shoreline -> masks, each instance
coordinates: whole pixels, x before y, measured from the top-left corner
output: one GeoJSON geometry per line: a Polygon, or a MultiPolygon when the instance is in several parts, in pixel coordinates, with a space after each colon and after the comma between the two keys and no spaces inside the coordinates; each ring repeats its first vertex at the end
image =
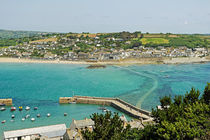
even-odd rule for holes
{"type": "Polygon", "coordinates": [[[103,61],[92,62],[84,61],[80,60],[80,61],[54,60],[31,59],[25,58],[14,58],[4,57],[0,57],[0,63],[37,63],[56,64],[77,64],[94,65],[94,64],[101,65],[132,65],[137,64],[141,65],[148,64],[182,64],[199,63],[203,63],[210,62],[210,56],[206,57],[201,57],[203,58],[195,57],[187,57],[169,58],[133,58],[121,60],[103,61]]]}

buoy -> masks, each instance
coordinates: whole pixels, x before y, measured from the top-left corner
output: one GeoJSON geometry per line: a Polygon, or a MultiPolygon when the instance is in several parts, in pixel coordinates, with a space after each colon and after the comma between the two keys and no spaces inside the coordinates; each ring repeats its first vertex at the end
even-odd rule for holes
{"type": "Polygon", "coordinates": [[[4,120],[0,123],[5,123],[7,121],[5,120],[4,120]]]}
{"type": "Polygon", "coordinates": [[[49,113],[48,112],[47,117],[50,117],[52,115],[49,113]]]}
{"type": "Polygon", "coordinates": [[[34,120],[35,122],[35,118],[31,118],[32,123],[34,120]]]}
{"type": "Polygon", "coordinates": [[[12,115],[11,118],[15,118],[15,115],[12,115]]]}
{"type": "Polygon", "coordinates": [[[67,116],[67,113],[64,113],[64,116],[67,116]]]}
{"type": "Polygon", "coordinates": [[[38,108],[39,107],[34,107],[34,110],[37,110],[38,108]]]}
{"type": "Polygon", "coordinates": [[[37,117],[40,117],[42,115],[38,114],[37,113],[37,117]]]}

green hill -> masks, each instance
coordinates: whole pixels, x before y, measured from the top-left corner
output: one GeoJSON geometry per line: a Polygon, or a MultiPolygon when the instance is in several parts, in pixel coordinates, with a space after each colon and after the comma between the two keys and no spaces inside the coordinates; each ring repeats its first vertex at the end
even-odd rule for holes
{"type": "Polygon", "coordinates": [[[0,29],[0,39],[4,39],[19,38],[30,37],[35,36],[39,36],[44,34],[48,34],[45,32],[31,31],[18,31],[8,30],[4,30],[0,29]]]}

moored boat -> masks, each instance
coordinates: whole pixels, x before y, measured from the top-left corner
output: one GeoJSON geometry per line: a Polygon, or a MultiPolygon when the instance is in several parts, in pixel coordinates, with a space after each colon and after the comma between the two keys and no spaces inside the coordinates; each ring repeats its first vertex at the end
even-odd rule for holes
{"type": "Polygon", "coordinates": [[[25,118],[22,118],[22,121],[25,121],[25,118]]]}
{"type": "Polygon", "coordinates": [[[7,104],[0,103],[0,106],[5,106],[7,104]]]}
{"type": "Polygon", "coordinates": [[[11,110],[12,111],[16,111],[16,107],[11,107],[10,111],[11,110]]]}
{"type": "Polygon", "coordinates": [[[48,112],[47,117],[50,117],[52,115],[49,113],[48,112]]]}
{"type": "Polygon", "coordinates": [[[15,118],[15,115],[12,115],[11,118],[15,118]]]}
{"type": "Polygon", "coordinates": [[[7,121],[5,120],[4,120],[0,123],[5,123],[7,121]]]}
{"type": "Polygon", "coordinates": [[[1,111],[5,111],[7,109],[5,107],[1,107],[0,110],[1,111]]]}
{"type": "Polygon", "coordinates": [[[76,104],[76,102],[74,101],[70,102],[68,103],[70,104],[76,104]]]}
{"type": "Polygon", "coordinates": [[[37,110],[38,108],[39,107],[34,107],[34,110],[37,110]]]}
{"type": "Polygon", "coordinates": [[[41,117],[41,115],[39,114],[37,114],[37,117],[41,117]]]}
{"type": "Polygon", "coordinates": [[[30,110],[30,107],[28,106],[26,106],[25,110],[30,110]]]}
{"type": "Polygon", "coordinates": [[[26,119],[30,117],[30,115],[28,113],[25,117],[26,119]]]}
{"type": "Polygon", "coordinates": [[[64,113],[64,116],[67,116],[67,113],[64,113]]]}
{"type": "Polygon", "coordinates": [[[98,107],[99,110],[106,110],[106,107],[98,107]]]}
{"type": "Polygon", "coordinates": [[[34,120],[35,122],[35,118],[31,118],[32,123],[34,120]]]}

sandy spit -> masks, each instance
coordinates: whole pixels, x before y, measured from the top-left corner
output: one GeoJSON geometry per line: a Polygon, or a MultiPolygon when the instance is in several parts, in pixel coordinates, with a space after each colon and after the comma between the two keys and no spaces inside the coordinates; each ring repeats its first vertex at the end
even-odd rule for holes
{"type": "Polygon", "coordinates": [[[55,60],[44,60],[34,59],[30,59],[20,58],[22,59],[16,58],[12,58],[0,57],[0,63],[41,63],[58,64],[85,64],[90,65],[94,64],[111,65],[125,65],[142,64],[176,64],[193,63],[199,63],[210,62],[210,57],[201,57],[203,58],[197,57],[188,57],[170,58],[134,58],[122,60],[114,61],[100,61],[96,62],[80,61],[73,61],[55,60]]]}

